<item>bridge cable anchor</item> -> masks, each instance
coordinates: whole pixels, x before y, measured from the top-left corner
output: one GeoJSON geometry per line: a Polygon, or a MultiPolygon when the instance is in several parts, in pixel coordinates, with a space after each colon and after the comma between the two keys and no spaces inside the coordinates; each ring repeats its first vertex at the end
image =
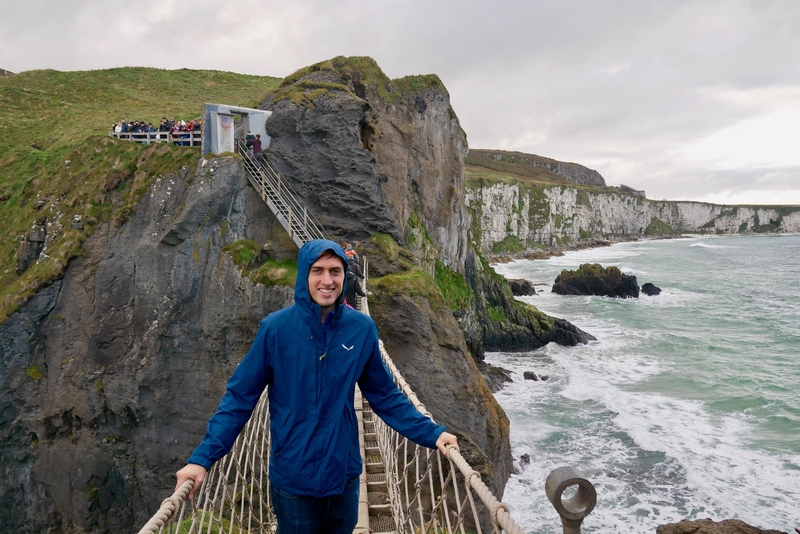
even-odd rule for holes
{"type": "Polygon", "coordinates": [[[564,466],[553,470],[547,478],[545,484],[545,491],[549,500],[561,517],[564,534],[580,534],[580,527],[583,519],[591,513],[595,506],[597,498],[595,489],[591,482],[578,470],[570,466],[564,466]],[[573,495],[565,499],[563,495],[566,490],[572,490],[576,485],[577,487],[573,495]]]}

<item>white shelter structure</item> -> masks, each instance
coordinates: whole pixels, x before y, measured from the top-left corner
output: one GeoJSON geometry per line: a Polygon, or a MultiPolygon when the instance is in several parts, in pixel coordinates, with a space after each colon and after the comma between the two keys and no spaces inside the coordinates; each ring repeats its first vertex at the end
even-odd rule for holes
{"type": "Polygon", "coordinates": [[[269,146],[271,138],[267,135],[265,125],[272,112],[263,110],[211,103],[204,103],[202,111],[203,118],[202,155],[212,153],[217,154],[235,151],[235,139],[238,129],[240,137],[244,137],[245,133],[250,132],[261,135],[262,147],[265,151],[269,146]]]}

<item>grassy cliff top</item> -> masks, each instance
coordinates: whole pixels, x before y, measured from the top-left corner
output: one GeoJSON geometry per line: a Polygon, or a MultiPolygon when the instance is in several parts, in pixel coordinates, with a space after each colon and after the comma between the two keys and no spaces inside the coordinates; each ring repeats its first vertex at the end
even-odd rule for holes
{"type": "Polygon", "coordinates": [[[117,68],[84,72],[31,71],[0,79],[0,224],[3,230],[0,239],[0,322],[40,287],[59,277],[70,258],[80,254],[80,245],[98,223],[113,219],[120,223],[131,212],[139,198],[155,178],[187,166],[193,167],[200,156],[198,148],[163,145],[145,146],[106,137],[113,123],[123,118],[128,121],[141,120],[158,124],[161,117],[186,120],[200,116],[203,102],[218,102],[255,108],[279,82],[280,78],[246,75],[217,71],[179,70],[172,71],[148,68],[117,68]],[[18,276],[16,270],[20,238],[38,222],[48,227],[47,259],[18,276]],[[76,216],[80,216],[81,224],[73,225],[76,216]]]}
{"type": "Polygon", "coordinates": [[[513,184],[521,182],[534,187],[565,186],[593,193],[613,193],[633,196],[630,192],[611,186],[584,184],[578,184],[556,173],[555,170],[560,163],[568,163],[537,155],[519,152],[490,149],[470,149],[465,164],[467,185],[473,187],[490,186],[498,183],[513,184]]]}
{"type": "Polygon", "coordinates": [[[365,56],[356,56],[350,57],[339,56],[302,68],[286,77],[275,90],[275,102],[289,99],[297,105],[312,107],[314,98],[326,93],[338,91],[345,92],[363,98],[368,90],[384,102],[393,103],[408,95],[422,90],[433,89],[449,94],[440,78],[436,74],[406,76],[398,79],[389,79],[373,58],[365,56]],[[333,82],[315,78],[325,78],[338,80],[333,82]],[[350,87],[356,90],[354,94],[350,87]]]}
{"type": "Polygon", "coordinates": [[[499,177],[503,176],[517,180],[569,185],[576,185],[554,171],[559,162],[553,159],[527,153],[485,149],[470,149],[465,162],[469,176],[475,177],[495,175],[499,177]]]}

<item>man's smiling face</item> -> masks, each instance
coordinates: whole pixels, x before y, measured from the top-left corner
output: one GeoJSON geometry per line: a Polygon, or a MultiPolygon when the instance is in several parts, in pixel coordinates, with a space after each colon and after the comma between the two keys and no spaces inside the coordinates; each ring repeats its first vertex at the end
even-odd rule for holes
{"type": "Polygon", "coordinates": [[[342,259],[330,252],[324,252],[317,261],[313,263],[310,269],[308,277],[308,289],[310,298],[322,307],[322,317],[332,310],[342,292],[345,275],[344,265],[342,259]]]}

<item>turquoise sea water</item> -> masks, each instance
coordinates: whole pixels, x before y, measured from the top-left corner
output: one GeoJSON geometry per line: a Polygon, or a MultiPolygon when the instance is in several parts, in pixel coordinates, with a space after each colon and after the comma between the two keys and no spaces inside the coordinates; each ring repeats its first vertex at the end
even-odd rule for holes
{"type": "Polygon", "coordinates": [[[487,362],[513,371],[515,380],[496,395],[511,420],[511,442],[516,466],[524,453],[530,455],[531,461],[509,480],[504,499],[525,533],[562,533],[559,518],[544,494],[544,481],[552,469],[569,464],[583,471],[597,487],[598,503],[593,513],[584,521],[583,533],[654,533],[658,525],[686,519],[739,519],[763,529],[771,528],[793,533],[800,524],[800,236],[796,236],[701,238],[638,242],[574,252],[547,260],[514,262],[494,266],[504,276],[547,284],[539,295],[521,298],[553,316],[561,317],[599,338],[587,346],[563,347],[552,344],[533,352],[519,354],[487,353],[487,362]],[[562,269],[574,269],[584,262],[618,266],[624,273],[636,275],[640,285],[650,281],[663,290],[659,296],[624,299],[554,295],[549,287],[562,269]],[[550,377],[548,381],[523,381],[525,369],[550,377]]]}

